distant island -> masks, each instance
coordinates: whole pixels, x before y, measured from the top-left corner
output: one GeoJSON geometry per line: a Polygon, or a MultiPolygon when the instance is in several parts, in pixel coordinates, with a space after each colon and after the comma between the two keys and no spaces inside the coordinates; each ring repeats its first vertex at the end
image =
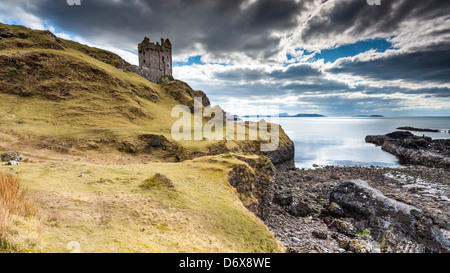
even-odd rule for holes
{"type": "Polygon", "coordinates": [[[286,113],[280,113],[279,116],[282,117],[326,117],[326,116],[318,114],[302,114],[302,113],[295,115],[290,115],[286,113]]]}
{"type": "MultiPolygon", "coordinates": [[[[290,115],[287,113],[281,113],[277,116],[285,118],[286,117],[292,118],[299,117],[328,117],[323,115],[317,114],[304,114],[290,115]]],[[[243,118],[266,117],[272,117],[276,115],[247,115],[242,117],[245,117],[243,118]]]]}
{"type": "Polygon", "coordinates": [[[382,118],[385,116],[381,115],[357,115],[352,117],[365,117],[378,118],[382,118]]]}
{"type": "Polygon", "coordinates": [[[405,127],[400,127],[396,129],[401,130],[403,130],[419,132],[431,132],[438,133],[441,131],[438,129],[433,129],[419,128],[411,127],[407,126],[405,127]]]}

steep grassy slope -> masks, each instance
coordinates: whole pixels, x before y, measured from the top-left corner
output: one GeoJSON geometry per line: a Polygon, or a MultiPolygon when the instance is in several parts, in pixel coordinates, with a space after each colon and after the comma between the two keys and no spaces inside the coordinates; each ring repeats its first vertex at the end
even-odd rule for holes
{"type": "MultiPolygon", "coordinates": [[[[24,138],[22,142],[41,148],[51,149],[55,151],[76,154],[87,150],[106,153],[126,153],[142,156],[144,161],[151,159],[158,159],[168,161],[177,161],[191,159],[201,155],[219,154],[229,150],[247,152],[257,152],[260,142],[183,141],[173,142],[170,131],[177,118],[171,118],[171,111],[174,106],[181,104],[192,107],[193,96],[201,96],[206,106],[210,101],[203,92],[192,90],[186,83],[175,81],[160,85],[154,84],[132,72],[124,72],[129,65],[115,54],[58,38],[47,31],[37,31],[18,26],[0,25],[0,113],[0,121],[4,132],[24,138]],[[151,147],[143,140],[149,135],[161,136],[166,143],[167,150],[151,147]]],[[[290,140],[281,129],[280,142],[284,145],[289,144],[290,140]]]]}
{"type": "Polygon", "coordinates": [[[137,136],[134,129],[143,133],[168,134],[175,119],[170,118],[170,112],[173,106],[179,104],[176,100],[162,92],[161,87],[133,73],[120,71],[114,64],[127,64],[114,54],[84,46],[54,37],[48,32],[34,31],[21,27],[0,25],[1,32],[10,34],[0,40],[0,68],[0,94],[2,102],[0,110],[8,118],[3,127],[19,123],[24,126],[14,127],[14,132],[21,135],[35,136],[42,145],[44,138],[53,145],[49,147],[61,151],[80,148],[104,149],[111,148],[117,151],[122,142],[137,136]]]}
{"type": "MultiPolygon", "coordinates": [[[[170,117],[173,106],[184,104],[191,107],[194,96],[200,96],[209,101],[203,92],[192,90],[186,83],[174,81],[159,85],[150,82],[134,73],[127,71],[129,65],[115,54],[58,38],[48,31],[36,31],[23,27],[0,24],[0,152],[13,150],[25,155],[21,166],[0,166],[0,171],[13,174],[21,180],[39,207],[41,218],[27,218],[10,227],[10,233],[18,235],[17,245],[0,251],[66,252],[68,243],[72,241],[80,243],[82,252],[277,252],[283,250],[263,223],[245,208],[236,191],[228,182],[229,173],[238,165],[249,166],[231,156],[222,157],[224,153],[258,152],[262,141],[173,141],[171,134],[171,126],[178,118],[170,117]],[[165,175],[173,181],[174,189],[159,187],[145,190],[138,185],[157,173],[165,175]],[[32,234],[32,238],[27,238],[26,234],[32,234]]],[[[281,130],[280,142],[285,145],[292,143],[281,130]]]]}

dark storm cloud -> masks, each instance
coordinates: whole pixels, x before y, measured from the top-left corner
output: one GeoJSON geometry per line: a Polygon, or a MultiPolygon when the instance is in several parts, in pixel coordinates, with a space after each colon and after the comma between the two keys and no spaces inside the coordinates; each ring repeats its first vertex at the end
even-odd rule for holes
{"type": "Polygon", "coordinates": [[[29,12],[68,32],[76,33],[87,40],[95,40],[100,39],[119,48],[131,49],[146,36],[158,41],[162,37],[169,37],[176,48],[176,52],[186,52],[192,50],[196,44],[201,44],[208,53],[224,56],[229,52],[241,52],[253,57],[262,56],[270,56],[275,54],[281,39],[269,35],[275,31],[283,31],[297,26],[297,17],[302,11],[306,1],[297,2],[289,0],[261,0],[250,5],[245,9],[240,8],[248,1],[240,0],[139,0],[130,1],[83,0],[81,6],[68,6],[65,1],[54,1],[38,0],[32,2],[36,9],[24,7],[29,12]]]}
{"type": "MultiPolygon", "coordinates": [[[[413,23],[417,26],[424,26],[426,30],[423,34],[417,33],[417,40],[408,42],[408,49],[394,54],[386,54],[385,57],[367,61],[350,61],[338,62],[339,66],[326,71],[330,73],[347,73],[356,76],[362,76],[378,80],[404,80],[417,83],[429,81],[441,84],[449,82],[450,68],[450,51],[449,53],[450,43],[448,39],[442,42],[442,38],[450,32],[449,28],[431,30],[437,26],[432,20],[450,15],[450,6],[448,0],[433,0],[427,1],[401,0],[381,1],[381,6],[369,6],[365,0],[343,0],[334,2],[333,9],[324,8],[306,24],[301,36],[305,43],[315,43],[319,46],[331,37],[335,43],[340,44],[348,43],[353,39],[357,40],[378,37],[394,36],[415,30],[409,28],[413,23]]],[[[401,44],[404,39],[408,39],[409,34],[395,40],[401,44]]]]}
{"type": "Polygon", "coordinates": [[[316,78],[322,76],[322,74],[319,70],[314,68],[307,64],[294,64],[284,69],[276,69],[272,71],[267,71],[262,68],[242,68],[230,69],[226,71],[214,73],[214,78],[231,81],[248,81],[248,82],[260,80],[272,80],[278,83],[287,80],[308,80],[312,78],[316,78]]]}
{"type": "Polygon", "coordinates": [[[432,19],[450,14],[450,6],[448,0],[429,0],[425,1],[409,0],[382,0],[381,6],[371,6],[367,4],[366,0],[342,0],[334,1],[333,9],[324,9],[310,20],[302,33],[302,38],[306,44],[310,40],[319,40],[326,37],[335,37],[338,44],[339,42],[339,36],[344,34],[354,37],[361,37],[361,35],[368,35],[389,36],[394,34],[400,29],[404,27],[404,23],[410,21],[420,21],[432,19]]]}
{"type": "Polygon", "coordinates": [[[308,79],[306,78],[321,76],[322,74],[320,71],[306,64],[295,64],[297,65],[293,65],[289,66],[286,70],[276,70],[270,73],[270,77],[275,78],[279,80],[284,80],[289,79],[293,80],[308,79]]]}
{"type": "MultiPolygon", "coordinates": [[[[170,38],[174,46],[174,56],[200,55],[206,66],[197,65],[183,71],[183,67],[177,67],[177,73],[193,78],[189,82],[194,88],[206,91],[212,100],[218,103],[225,103],[229,98],[263,100],[290,95],[297,96],[304,102],[320,106],[323,114],[335,114],[376,109],[394,109],[403,103],[408,96],[423,95],[423,98],[445,102],[450,98],[449,88],[439,88],[449,83],[450,67],[450,48],[448,23],[450,11],[449,0],[381,0],[382,6],[369,6],[366,0],[305,0],[301,1],[287,0],[117,0],[82,0],[82,6],[68,6],[65,0],[1,0],[0,6],[20,7],[27,13],[35,16],[60,32],[80,37],[91,44],[135,51],[145,35],[158,42],[160,38],[170,38]],[[363,61],[339,60],[329,70],[325,70],[328,66],[316,63],[296,63],[282,69],[286,54],[302,50],[313,52],[327,48],[377,38],[392,39],[394,53],[384,52],[384,57],[371,60],[367,58],[363,61]],[[411,89],[401,86],[375,87],[367,86],[374,82],[357,82],[356,88],[332,79],[343,73],[378,80],[379,86],[384,86],[383,80],[403,80],[416,84],[411,89]],[[197,76],[206,68],[210,68],[208,80],[197,76]],[[229,68],[209,65],[208,63],[227,63],[229,68]],[[413,25],[422,27],[423,33],[414,33],[413,25]],[[417,89],[423,81],[434,87],[417,89]],[[433,19],[447,15],[446,24],[433,19]],[[255,61],[253,67],[246,63],[255,61]],[[238,62],[242,56],[246,62],[238,62]],[[411,38],[411,32],[418,39],[411,38]],[[317,9],[323,3],[322,9],[317,9]]],[[[0,17],[7,18],[8,11],[0,11],[0,17]]],[[[353,84],[346,76],[346,83],[353,84]]]]}
{"type": "MultiPolygon", "coordinates": [[[[411,89],[399,87],[380,87],[358,86],[350,88],[345,84],[337,81],[327,80],[320,77],[309,77],[310,83],[288,83],[283,85],[284,81],[275,79],[272,84],[262,83],[257,82],[253,83],[247,82],[244,84],[229,84],[212,88],[207,87],[210,95],[215,99],[215,103],[226,103],[228,98],[247,99],[252,98],[256,104],[258,99],[291,96],[299,96],[298,102],[321,106],[322,113],[333,115],[348,114],[354,111],[363,111],[379,109],[383,108],[387,112],[399,106],[406,97],[420,95],[427,99],[446,99],[450,98],[450,88],[429,88],[411,89]],[[356,97],[348,96],[356,93],[360,94],[356,97]]],[[[255,72],[254,78],[261,79],[261,75],[255,72]]],[[[293,103],[292,100],[287,103],[293,103]]]]}
{"type": "Polygon", "coordinates": [[[231,81],[247,81],[245,82],[257,81],[266,78],[269,74],[262,69],[240,68],[235,68],[237,69],[226,70],[228,71],[218,72],[214,73],[214,78],[222,80],[231,81]]]}
{"type": "Polygon", "coordinates": [[[450,43],[444,43],[433,46],[435,48],[428,48],[427,50],[408,53],[389,55],[385,58],[378,59],[360,62],[346,61],[342,62],[336,67],[328,71],[335,73],[347,73],[360,76],[364,76],[380,80],[395,80],[399,79],[406,80],[410,82],[419,82],[430,81],[438,83],[449,83],[450,67],[450,43]]]}
{"type": "Polygon", "coordinates": [[[298,94],[310,92],[319,93],[331,94],[339,92],[339,93],[360,91],[362,90],[349,89],[348,85],[334,81],[327,80],[323,79],[319,79],[314,83],[293,83],[282,86],[280,89],[290,91],[290,93],[294,93],[298,94]]]}

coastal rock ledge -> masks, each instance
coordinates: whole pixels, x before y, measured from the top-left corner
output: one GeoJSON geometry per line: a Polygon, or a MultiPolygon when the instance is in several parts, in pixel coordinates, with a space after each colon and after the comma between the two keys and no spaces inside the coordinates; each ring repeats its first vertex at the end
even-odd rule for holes
{"type": "MultiPolygon", "coordinates": [[[[448,210],[450,202],[449,171],[445,169],[412,166],[404,168],[352,167],[325,166],[321,168],[311,169],[296,169],[276,171],[273,182],[265,183],[256,183],[257,187],[248,188],[259,188],[257,198],[263,202],[258,202],[258,215],[289,252],[304,253],[450,253],[450,211],[448,210]]],[[[241,187],[257,179],[238,180],[241,187]]],[[[259,173],[255,178],[262,177],[259,173]]],[[[262,180],[269,181],[271,177],[262,180]]]]}
{"type": "Polygon", "coordinates": [[[446,252],[450,251],[450,241],[433,223],[432,219],[427,218],[422,214],[421,210],[415,207],[387,197],[380,191],[369,186],[367,182],[360,180],[346,181],[333,189],[330,195],[330,202],[338,205],[342,210],[342,217],[349,217],[355,219],[357,226],[364,230],[370,230],[372,236],[380,245],[381,252],[411,252],[418,253],[441,252],[446,252]]]}
{"type": "Polygon", "coordinates": [[[385,151],[390,153],[398,157],[402,164],[412,164],[438,168],[443,168],[450,169],[450,139],[433,140],[429,137],[424,136],[422,137],[417,136],[409,132],[403,131],[398,131],[385,135],[367,136],[365,140],[367,143],[371,143],[381,147],[385,151]]]}

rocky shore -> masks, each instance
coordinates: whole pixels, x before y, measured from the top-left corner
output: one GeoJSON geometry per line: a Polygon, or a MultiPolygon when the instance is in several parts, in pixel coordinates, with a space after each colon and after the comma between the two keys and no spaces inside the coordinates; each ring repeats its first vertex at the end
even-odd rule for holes
{"type": "Polygon", "coordinates": [[[411,164],[441,168],[450,168],[450,139],[433,140],[433,139],[424,135],[423,137],[417,136],[407,131],[398,131],[386,135],[366,136],[366,142],[381,146],[381,149],[398,157],[402,164],[411,164]]]}
{"type": "Polygon", "coordinates": [[[362,167],[338,167],[329,166],[315,169],[295,169],[277,172],[274,180],[266,194],[271,197],[271,202],[265,202],[265,212],[262,218],[268,227],[290,252],[359,253],[376,252],[406,252],[421,253],[450,251],[450,173],[448,169],[442,169],[422,167],[392,168],[362,167]]]}
{"type": "MultiPolygon", "coordinates": [[[[289,252],[300,253],[310,252],[331,253],[450,253],[450,140],[433,140],[427,136],[419,137],[407,132],[395,132],[384,136],[368,136],[366,140],[401,158],[402,162],[411,165],[400,168],[319,166],[314,169],[298,169],[289,164],[283,168],[275,168],[278,162],[290,162],[289,158],[281,156],[283,149],[268,157],[261,156],[255,160],[234,155],[239,159],[248,163],[247,167],[240,165],[230,172],[229,183],[236,188],[247,208],[264,221],[266,225],[284,245],[289,252]]],[[[286,155],[292,156],[294,148],[287,145],[286,155]]]]}

